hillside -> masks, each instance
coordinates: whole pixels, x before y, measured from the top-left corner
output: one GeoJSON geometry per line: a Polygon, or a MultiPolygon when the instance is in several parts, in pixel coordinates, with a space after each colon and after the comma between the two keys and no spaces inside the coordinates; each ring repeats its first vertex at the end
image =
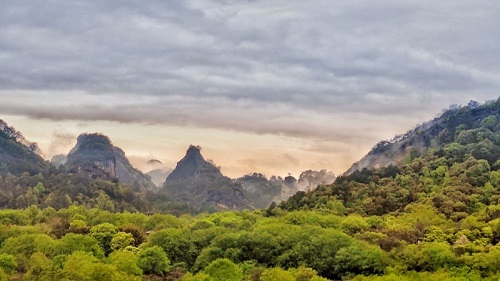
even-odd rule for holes
{"type": "Polygon", "coordinates": [[[40,156],[41,152],[36,143],[31,142],[25,139],[22,134],[2,120],[0,118],[0,172],[9,172],[15,174],[20,174],[24,172],[27,172],[31,174],[38,173],[47,168],[48,168],[48,164],[43,160],[44,159],[40,156]]]}
{"type": "Polygon", "coordinates": [[[446,149],[448,152],[455,149],[457,160],[463,160],[466,150],[478,159],[486,159],[491,165],[500,155],[500,139],[496,133],[500,126],[500,102],[497,100],[481,105],[471,100],[467,106],[452,106],[438,117],[415,128],[402,135],[398,135],[389,141],[381,141],[365,156],[359,161],[353,164],[351,168],[345,173],[347,175],[365,168],[371,169],[400,164],[433,150],[446,149]]]}
{"type": "Polygon", "coordinates": [[[300,192],[281,204],[280,209],[289,210],[327,208],[342,205],[343,212],[355,212],[367,215],[382,215],[397,211],[402,212],[410,203],[430,204],[448,218],[458,221],[466,217],[482,206],[498,203],[500,192],[500,100],[482,105],[472,104],[447,111],[439,117],[428,123],[391,142],[381,142],[350,171],[330,185],[324,185],[311,192],[300,192]],[[390,157],[396,157],[387,167],[378,168],[378,163],[383,163],[390,157]]]}

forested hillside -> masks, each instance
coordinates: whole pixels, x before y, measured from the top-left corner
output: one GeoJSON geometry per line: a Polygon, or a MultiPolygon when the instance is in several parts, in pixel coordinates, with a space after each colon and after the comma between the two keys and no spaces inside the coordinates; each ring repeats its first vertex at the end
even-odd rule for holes
{"type": "Polygon", "coordinates": [[[397,135],[391,140],[380,141],[367,155],[353,165],[345,174],[349,174],[367,168],[371,169],[403,164],[410,158],[414,158],[429,151],[447,148],[448,153],[458,153],[452,157],[464,158],[466,152],[471,153],[476,159],[486,159],[492,164],[500,155],[498,132],[500,128],[500,100],[495,100],[482,105],[472,100],[465,106],[454,105],[434,119],[419,126],[403,135],[397,135]]]}
{"type": "Polygon", "coordinates": [[[48,164],[37,153],[39,149],[37,145],[26,140],[21,133],[17,131],[2,120],[0,118],[0,173],[10,173],[18,175],[24,172],[37,173],[49,167],[48,164]]]}

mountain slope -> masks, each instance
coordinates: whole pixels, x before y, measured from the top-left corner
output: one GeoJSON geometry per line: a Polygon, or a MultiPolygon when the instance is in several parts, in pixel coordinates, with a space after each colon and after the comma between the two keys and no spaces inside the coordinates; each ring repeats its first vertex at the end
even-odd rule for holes
{"type": "Polygon", "coordinates": [[[365,156],[359,161],[353,164],[351,168],[345,173],[347,175],[365,168],[371,169],[385,167],[400,164],[427,152],[431,149],[437,150],[446,148],[452,144],[463,146],[469,145],[470,152],[477,158],[488,159],[491,165],[500,155],[500,151],[493,146],[499,146],[500,140],[494,134],[500,127],[500,100],[481,105],[476,102],[472,101],[466,106],[462,107],[458,106],[452,106],[440,116],[431,121],[419,126],[403,135],[399,135],[389,141],[381,141],[365,156]],[[476,147],[474,150],[472,146],[476,147]]]}
{"type": "MultiPolygon", "coordinates": [[[[318,209],[336,214],[355,213],[370,215],[382,215],[394,212],[405,212],[408,205],[415,204],[430,206],[451,220],[459,221],[478,210],[483,210],[485,206],[500,204],[500,108],[500,100],[482,105],[474,103],[464,107],[457,107],[447,111],[439,117],[428,123],[420,126],[393,142],[382,142],[364,158],[366,162],[362,170],[353,170],[349,173],[337,178],[333,184],[320,186],[312,192],[299,192],[286,201],[280,204],[279,208],[285,210],[318,209]],[[393,161],[389,166],[379,168],[373,163],[383,163],[380,159],[393,161]]],[[[270,208],[267,213],[273,213],[270,208]]]]}
{"type": "Polygon", "coordinates": [[[48,164],[43,159],[40,155],[41,152],[36,143],[30,142],[24,138],[22,134],[11,127],[7,123],[0,119],[0,171],[18,174],[25,172],[28,172],[32,174],[40,172],[48,168],[48,164]]]}
{"type": "Polygon", "coordinates": [[[106,178],[111,179],[115,178],[123,183],[135,185],[139,188],[144,188],[148,190],[155,190],[156,186],[151,182],[150,178],[132,166],[126,157],[124,151],[118,147],[114,147],[108,137],[100,134],[81,134],[78,138],[76,146],[70,151],[64,165],[69,172],[82,172],[90,175],[94,178],[106,178]]]}

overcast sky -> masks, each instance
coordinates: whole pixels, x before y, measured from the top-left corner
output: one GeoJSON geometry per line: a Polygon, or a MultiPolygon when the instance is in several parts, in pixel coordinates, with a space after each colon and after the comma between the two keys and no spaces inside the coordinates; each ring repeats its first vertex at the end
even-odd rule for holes
{"type": "Polygon", "coordinates": [[[342,0],[336,1],[244,0],[132,1],[17,0],[0,2],[0,117],[40,145],[48,158],[55,154],[68,152],[81,132],[101,132],[110,136],[115,144],[123,148],[137,166],[146,169],[142,164],[150,158],[160,159],[168,166],[174,166],[190,144],[202,145],[205,156],[214,160],[231,177],[255,171],[283,175],[289,172],[297,176],[303,170],[325,168],[339,174],[364,155],[380,140],[390,138],[434,117],[450,104],[465,104],[471,99],[483,102],[500,96],[500,1],[428,0],[411,1],[391,0],[370,1],[342,0]]]}

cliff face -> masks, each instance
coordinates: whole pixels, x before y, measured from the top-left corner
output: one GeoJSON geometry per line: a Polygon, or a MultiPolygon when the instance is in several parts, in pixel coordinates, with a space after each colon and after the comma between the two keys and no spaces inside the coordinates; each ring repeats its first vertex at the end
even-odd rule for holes
{"type": "Polygon", "coordinates": [[[152,190],[156,189],[156,186],[151,182],[150,178],[138,170],[132,167],[123,150],[117,147],[114,147],[108,137],[100,134],[83,134],[78,137],[76,146],[69,152],[64,166],[71,172],[81,172],[86,173],[95,178],[106,178],[117,179],[123,183],[137,185],[142,188],[152,190]]]}
{"type": "Polygon", "coordinates": [[[204,159],[201,153],[201,148],[197,146],[190,146],[188,149],[184,158],[178,162],[176,167],[167,178],[161,191],[168,196],[169,199],[179,202],[184,202],[196,207],[205,206],[210,206],[221,209],[239,209],[250,208],[244,200],[241,188],[233,183],[231,179],[224,176],[214,164],[204,159]]]}
{"type": "Polygon", "coordinates": [[[107,176],[112,178],[116,178],[116,159],[113,147],[109,138],[106,136],[98,134],[83,134],[78,137],[76,146],[69,152],[65,166],[71,172],[82,172],[90,174],[92,177],[97,178],[107,176]]]}
{"type": "Polygon", "coordinates": [[[115,159],[116,159],[115,164],[115,175],[121,182],[131,184],[137,184],[141,187],[143,187],[148,190],[158,190],[158,188],[151,180],[150,176],[144,174],[139,170],[134,168],[131,164],[126,156],[124,151],[118,147],[114,147],[115,159]]]}

